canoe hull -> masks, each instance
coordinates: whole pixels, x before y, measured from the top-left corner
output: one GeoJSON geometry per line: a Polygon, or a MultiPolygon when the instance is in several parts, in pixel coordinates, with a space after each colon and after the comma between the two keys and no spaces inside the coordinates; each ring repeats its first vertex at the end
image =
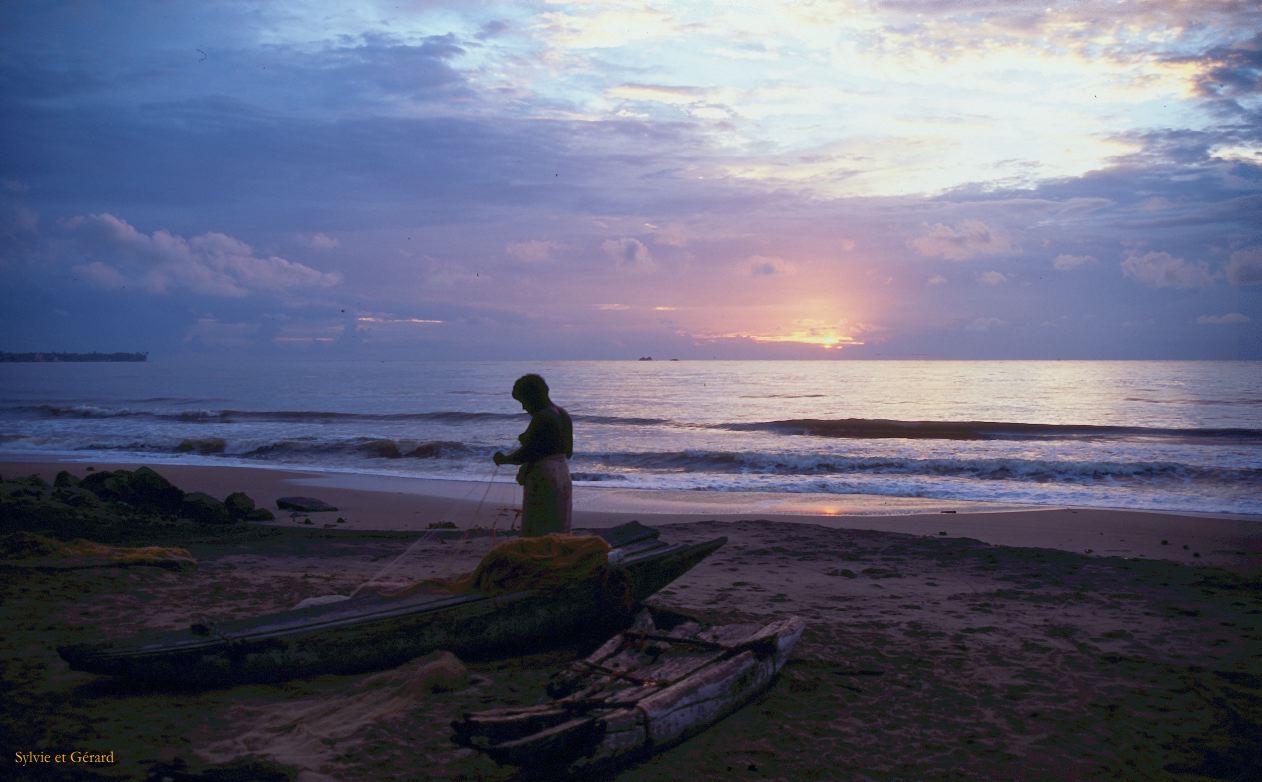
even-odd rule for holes
{"type": "Polygon", "coordinates": [[[559,590],[529,590],[491,597],[478,594],[448,595],[422,592],[402,598],[365,597],[212,626],[143,634],[112,643],[63,647],[58,650],[72,669],[147,681],[200,687],[283,680],[326,673],[353,673],[392,667],[439,648],[467,657],[486,657],[543,645],[559,638],[579,638],[624,627],[631,621],[636,604],[686,572],[726,542],[725,537],[694,545],[662,544],[655,536],[626,545],[624,564],[611,569],[613,577],[588,579],[559,590]]]}
{"type": "Polygon", "coordinates": [[[483,751],[498,762],[530,768],[560,777],[619,765],[675,745],[733,713],[763,692],[782,668],[806,626],[801,619],[789,616],[742,636],[736,626],[711,629],[708,637],[669,638],[674,645],[697,644],[703,651],[672,661],[657,660],[638,670],[631,647],[642,647],[648,637],[645,630],[629,629],[561,675],[563,696],[541,706],[499,709],[467,715],[453,724],[455,742],[483,751]]]}

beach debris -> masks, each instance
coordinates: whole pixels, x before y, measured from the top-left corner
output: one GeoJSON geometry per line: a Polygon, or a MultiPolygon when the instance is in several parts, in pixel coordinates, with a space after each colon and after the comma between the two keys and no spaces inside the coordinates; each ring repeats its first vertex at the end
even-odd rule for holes
{"type": "Polygon", "coordinates": [[[337,507],[317,498],[297,496],[277,498],[278,509],[302,512],[321,512],[338,511],[337,507]]]}

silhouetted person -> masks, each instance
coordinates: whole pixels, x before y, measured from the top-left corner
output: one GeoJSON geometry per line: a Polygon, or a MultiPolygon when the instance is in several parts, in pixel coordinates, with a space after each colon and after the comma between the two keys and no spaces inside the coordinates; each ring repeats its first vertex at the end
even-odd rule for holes
{"type": "Polygon", "coordinates": [[[550,400],[548,386],[542,377],[536,374],[527,374],[518,379],[513,386],[512,395],[531,416],[530,424],[519,437],[520,447],[508,454],[496,452],[493,458],[497,465],[508,464],[521,465],[516,480],[523,486],[522,536],[533,536],[570,531],[572,512],[572,486],[567,459],[573,455],[572,421],[568,413],[550,400]]]}

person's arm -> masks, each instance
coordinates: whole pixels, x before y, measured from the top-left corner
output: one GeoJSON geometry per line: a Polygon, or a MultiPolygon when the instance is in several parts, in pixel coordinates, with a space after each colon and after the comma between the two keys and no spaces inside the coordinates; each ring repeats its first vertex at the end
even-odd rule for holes
{"type": "Polygon", "coordinates": [[[539,459],[552,453],[549,441],[557,439],[548,435],[556,433],[556,423],[542,410],[541,412],[531,416],[531,421],[524,433],[517,438],[521,441],[520,447],[508,454],[497,452],[494,458],[496,464],[513,464],[518,465],[539,459]]]}

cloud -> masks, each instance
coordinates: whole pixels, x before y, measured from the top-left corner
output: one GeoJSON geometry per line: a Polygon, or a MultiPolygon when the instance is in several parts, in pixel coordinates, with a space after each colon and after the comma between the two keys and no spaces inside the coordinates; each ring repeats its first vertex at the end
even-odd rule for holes
{"type": "MultiPolygon", "coordinates": [[[[645,6],[625,8],[608,8],[594,4],[592,12],[586,14],[561,12],[545,13],[540,16],[540,25],[549,43],[561,49],[609,49],[653,39],[668,38],[678,35],[677,23],[671,15],[645,6]]],[[[577,6],[574,10],[579,11],[583,6],[577,6]]]]}
{"type": "Polygon", "coordinates": [[[1238,286],[1262,284],[1262,245],[1240,249],[1232,253],[1226,271],[1227,280],[1232,284],[1238,286]]]}
{"type": "Polygon", "coordinates": [[[200,318],[187,330],[183,339],[185,343],[197,344],[208,347],[238,349],[251,346],[254,342],[254,338],[260,329],[259,324],[242,322],[222,322],[212,317],[200,318]]]}
{"type": "Polygon", "coordinates": [[[72,272],[82,279],[99,288],[106,290],[118,290],[126,287],[128,280],[123,274],[113,267],[99,261],[90,262],[72,267],[72,272]]]}
{"type": "Polygon", "coordinates": [[[1064,271],[1070,271],[1078,269],[1090,264],[1094,264],[1096,260],[1093,256],[1087,255],[1075,255],[1062,253],[1056,256],[1053,260],[1053,265],[1057,270],[1064,271]]]}
{"type": "Polygon", "coordinates": [[[1133,252],[1121,262],[1123,274],[1151,287],[1163,288],[1191,289],[1204,287],[1214,283],[1215,277],[1204,262],[1194,264],[1165,252],[1148,252],[1141,255],[1133,252]]]}
{"type": "Polygon", "coordinates": [[[794,265],[782,258],[754,255],[741,262],[737,265],[740,272],[745,275],[753,277],[762,277],[783,276],[793,274],[796,270],[794,265]]]}
{"type": "Polygon", "coordinates": [[[1251,319],[1247,316],[1240,313],[1234,312],[1218,316],[1204,315],[1196,318],[1196,323],[1200,325],[1237,325],[1250,323],[1251,319]]]}
{"type": "Polygon", "coordinates": [[[953,227],[938,223],[929,228],[925,234],[908,241],[908,246],[927,257],[940,257],[947,260],[966,260],[984,255],[1019,254],[1021,248],[1002,232],[979,220],[966,220],[953,227]]]}
{"type": "Polygon", "coordinates": [[[965,326],[965,330],[975,332],[984,333],[1000,326],[1005,325],[1006,322],[996,317],[982,317],[974,319],[965,326]]]}
{"type": "Polygon", "coordinates": [[[674,105],[685,105],[694,103],[704,98],[706,91],[695,87],[628,83],[615,86],[605,91],[609,97],[625,100],[658,102],[674,105]]]}
{"type": "Polygon", "coordinates": [[[515,242],[511,242],[505,245],[505,253],[508,257],[524,263],[544,263],[553,259],[553,253],[561,247],[558,242],[543,240],[526,240],[515,242]]]}
{"type": "Polygon", "coordinates": [[[322,272],[300,263],[276,256],[257,256],[249,245],[223,233],[210,232],[187,239],[161,229],[146,235],[115,215],[105,213],[71,218],[63,223],[76,239],[83,262],[73,267],[91,283],[111,290],[130,284],[149,293],[160,294],[181,289],[208,295],[239,297],[256,290],[277,291],[306,288],[327,288],[340,283],[340,274],[322,272]]]}
{"type": "Polygon", "coordinates": [[[933,286],[937,286],[945,284],[947,280],[943,275],[936,274],[927,279],[927,284],[933,286]]]}
{"type": "Polygon", "coordinates": [[[656,270],[656,265],[648,248],[638,240],[633,238],[622,238],[602,242],[601,249],[605,256],[614,261],[618,269],[625,271],[638,272],[650,272],[656,270]]]}
{"type": "Polygon", "coordinates": [[[1009,281],[1009,277],[1000,272],[992,270],[980,273],[977,277],[978,281],[985,285],[992,286],[996,286],[1001,285],[1009,281]]]}
{"type": "Polygon", "coordinates": [[[318,232],[312,236],[307,240],[307,245],[313,249],[324,250],[329,250],[337,248],[339,244],[338,240],[322,232],[318,232]]]}
{"type": "Polygon", "coordinates": [[[644,227],[653,232],[654,241],[659,244],[674,247],[682,247],[687,246],[689,239],[687,227],[680,223],[672,223],[662,226],[647,222],[644,227]]]}

